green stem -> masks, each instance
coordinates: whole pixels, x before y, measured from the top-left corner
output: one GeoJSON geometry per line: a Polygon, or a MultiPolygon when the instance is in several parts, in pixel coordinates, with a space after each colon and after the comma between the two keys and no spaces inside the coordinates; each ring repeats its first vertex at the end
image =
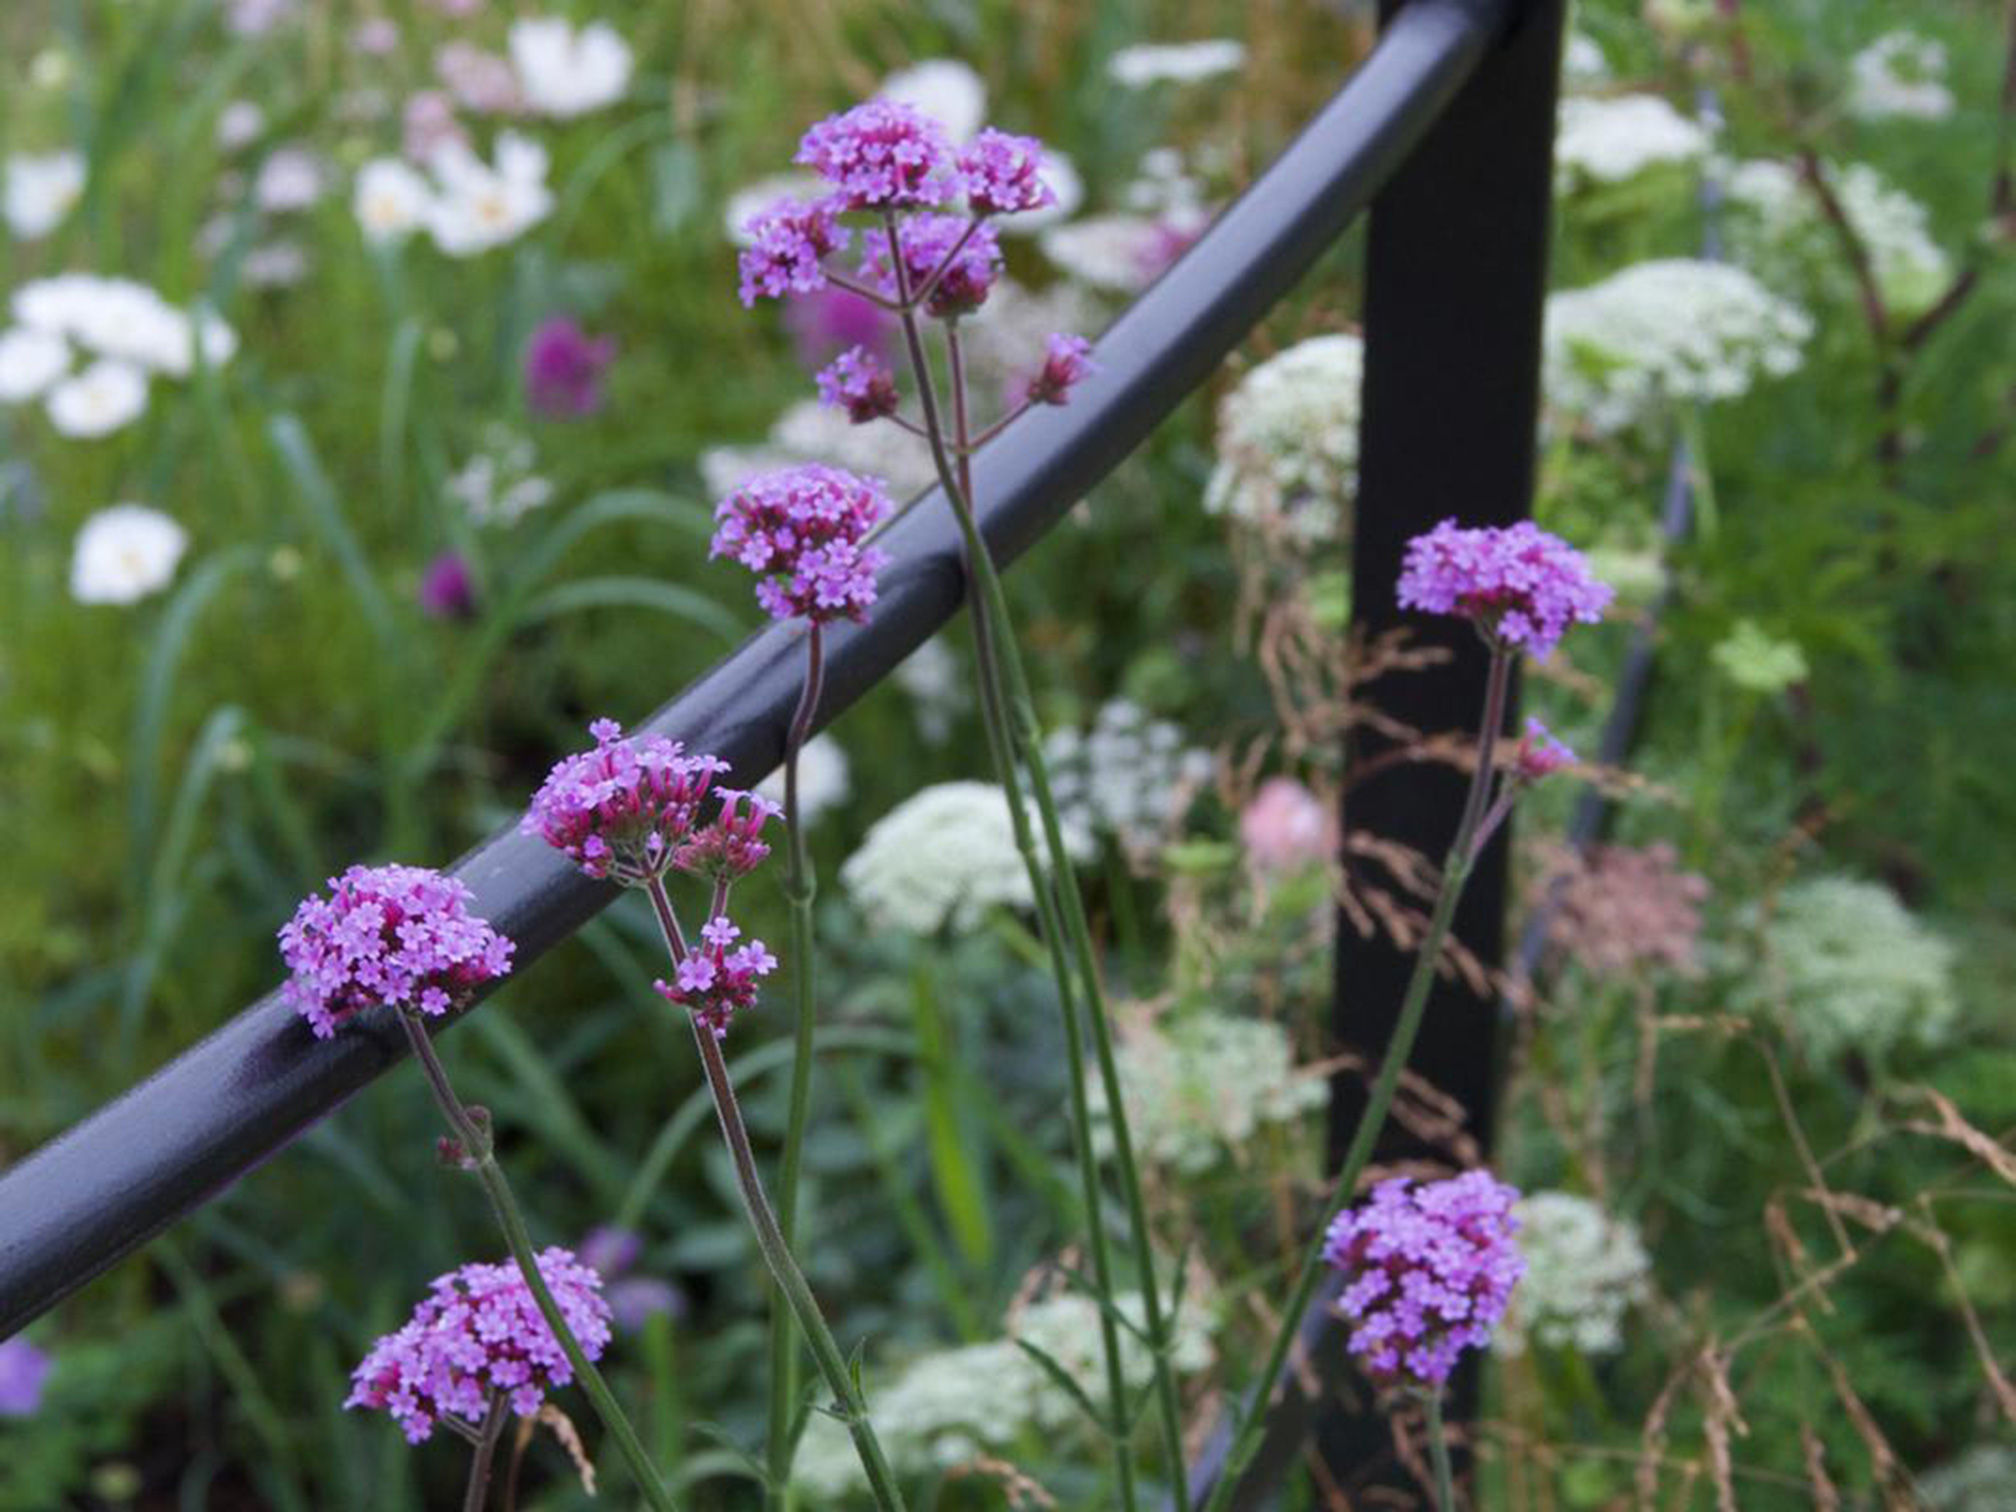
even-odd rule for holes
{"type": "Polygon", "coordinates": [[[1441,884],[1386,1053],[1338,1175],[1334,1192],[1307,1252],[1255,1388],[1256,1392],[1204,1507],[1204,1512],[1223,1512],[1264,1434],[1267,1412],[1300,1325],[1311,1304],[1324,1270],[1323,1243],[1331,1222],[1353,1198],[1359,1178],[1371,1156],[1422,1022],[1442,949],[1473,862],[1472,841],[1490,790],[1496,747],[1508,700],[1512,657],[1508,651],[1496,647],[1490,669],[1476,765],[1458,829],[1444,865],[1441,884]]]}
{"type": "Polygon", "coordinates": [[[653,1512],[676,1512],[676,1507],[635,1432],[593,1363],[585,1355],[540,1272],[524,1218],[502,1169],[495,1160],[489,1130],[478,1125],[452,1088],[430,1037],[416,1013],[402,1009],[399,1015],[413,1050],[444,1117],[472,1161],[511,1252],[536,1303],[603,1424],[613,1438],[653,1512]]]}
{"type": "MultiPolygon", "coordinates": [[[[1042,937],[1049,956],[1062,1014],[1072,1115],[1072,1137],[1095,1287],[1099,1290],[1100,1325],[1117,1492],[1123,1512],[1134,1512],[1137,1502],[1133,1457],[1125,1429],[1132,1411],[1117,1323],[1113,1314],[1114,1294],[1110,1245],[1101,1211],[1102,1197],[1098,1163],[1093,1146],[1080,1002],[1065,951],[1065,932],[1051,876],[1039,858],[1023,797],[1004,700],[994,623],[975,594],[974,630],[984,727],[993,764],[1004,791],[1017,847],[1030,879],[1042,937]]],[[[905,308],[901,319],[936,469],[960,526],[968,582],[975,582],[988,553],[966,505],[971,472],[963,457],[957,476],[949,453],[935,389],[914,309],[905,308]]],[[[963,390],[961,356],[955,327],[947,329],[956,392],[963,390]]],[[[900,258],[895,263],[900,291],[906,278],[900,258]]],[[[1124,1109],[1111,1108],[1116,1121],[1124,1121],[1124,1109]]]]}
{"type": "Polygon", "coordinates": [[[1438,1385],[1427,1397],[1425,1409],[1430,1452],[1433,1469],[1437,1512],[1456,1512],[1450,1456],[1442,1409],[1443,1391],[1438,1385]]]}
{"type": "Polygon", "coordinates": [[[479,1429],[464,1500],[464,1512],[482,1512],[487,1502],[494,1454],[508,1418],[508,1399],[502,1391],[493,1389],[486,1415],[479,1429]]]}
{"type": "MultiPolygon", "coordinates": [[[[879,1443],[861,1393],[786,1242],[761,1182],[746,1128],[719,1043],[712,1030],[694,1016],[692,1026],[702,1065],[749,1219],[763,1258],[808,1342],[853,1440],[877,1504],[885,1512],[903,1512],[904,1504],[892,1470],[879,1443]]],[[[652,878],[645,884],[674,962],[684,957],[684,943],[661,879],[652,878]]]]}
{"type": "MultiPolygon", "coordinates": [[[[794,1051],[788,1097],[788,1112],[779,1183],[779,1227],[787,1248],[796,1241],[802,1155],[809,1121],[812,1075],[816,1051],[814,918],[816,878],[811,864],[799,796],[799,757],[813,722],[823,686],[822,625],[814,619],[807,639],[807,666],[800,699],[787,736],[785,756],[786,892],[789,909],[795,1018],[794,1051]]],[[[798,1343],[789,1308],[780,1293],[772,1298],[768,1430],[769,1506],[788,1509],[799,1359],[798,1343]]]]}

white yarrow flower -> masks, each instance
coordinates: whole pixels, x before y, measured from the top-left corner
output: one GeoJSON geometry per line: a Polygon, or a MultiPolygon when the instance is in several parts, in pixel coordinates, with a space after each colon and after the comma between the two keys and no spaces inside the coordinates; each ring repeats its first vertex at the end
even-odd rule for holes
{"type": "Polygon", "coordinates": [[[1592,1355],[1614,1354],[1624,1347],[1622,1324],[1626,1313],[1649,1296],[1650,1259],[1633,1224],[1614,1217],[1592,1200],[1559,1190],[1523,1196],[1513,1209],[1519,1221],[1518,1246],[1528,1265],[1513,1295],[1494,1347],[1501,1354],[1518,1355],[1530,1344],[1592,1355]]]}
{"type": "Polygon", "coordinates": [[[964,144],[977,134],[986,119],[987,96],[985,84],[978,72],[962,60],[929,59],[887,76],[877,91],[876,96],[909,105],[940,124],[955,144],[964,144]]]}
{"type": "Polygon", "coordinates": [[[1305,340],[1252,369],[1221,402],[1218,413],[1218,460],[1205,491],[1204,508],[1264,528],[1283,528],[1304,541],[1334,541],[1355,487],[1363,365],[1363,342],[1356,334],[1336,333],[1305,340]]]}
{"type": "Polygon", "coordinates": [[[1625,181],[1656,165],[1700,162],[1712,143],[1705,128],[1681,115],[1668,101],[1655,95],[1633,94],[1610,97],[1571,96],[1561,100],[1556,148],[1556,179],[1565,190],[1625,181]]]}
{"type": "Polygon", "coordinates": [[[599,20],[577,30],[563,18],[515,20],[510,29],[508,43],[510,57],[526,102],[537,113],[556,118],[572,118],[601,109],[621,99],[628,88],[633,62],[631,49],[614,28],[599,20]]]}
{"type": "Polygon", "coordinates": [[[1170,44],[1140,44],[1117,50],[1108,60],[1108,75],[1125,88],[1139,89],[1163,82],[1184,84],[1198,82],[1237,71],[1244,63],[1247,52],[1243,43],[1229,38],[1170,44]]]}
{"type": "Polygon", "coordinates": [[[160,590],[170,582],[189,541],[186,534],[172,518],[157,510],[134,503],[121,503],[94,513],[79,531],[73,551],[70,580],[71,595],[81,603],[129,604],[160,590]]]}
{"type": "Polygon", "coordinates": [[[69,371],[72,351],[67,341],[59,334],[23,326],[0,332],[0,404],[19,404],[39,397],[69,371]]]}
{"type": "Polygon", "coordinates": [[[82,153],[68,150],[45,154],[14,154],[5,160],[4,215],[10,229],[17,238],[31,241],[47,235],[63,221],[80,197],[85,186],[86,161],[82,153]]]}
{"type": "Polygon", "coordinates": [[[147,409],[147,375],[133,363],[105,357],[48,390],[45,406],[49,419],[59,432],[73,438],[98,438],[117,431],[139,417],[147,409]]]}
{"type": "Polygon", "coordinates": [[[1949,59],[1943,43],[1900,29],[1879,38],[1852,58],[1847,108],[1852,115],[1868,120],[1898,117],[1931,120],[1943,119],[1952,113],[1956,99],[1944,81],[1949,59]]]}

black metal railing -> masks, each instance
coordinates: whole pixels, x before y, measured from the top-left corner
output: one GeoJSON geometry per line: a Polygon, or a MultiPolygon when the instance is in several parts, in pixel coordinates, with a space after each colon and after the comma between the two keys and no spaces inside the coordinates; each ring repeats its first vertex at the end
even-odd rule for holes
{"type": "MultiPolygon", "coordinates": [[[[1357,621],[1372,629],[1389,620],[1398,543],[1448,513],[1497,522],[1525,514],[1530,501],[1549,165],[1562,0],[1389,0],[1378,45],[1284,153],[1098,341],[1098,372],[1065,406],[1021,418],[976,458],[982,529],[1002,562],[1020,555],[1132,452],[1217,366],[1362,212],[1373,209],[1366,308],[1367,368],[1357,540],[1357,621]]],[[[0,1339],[12,1333],[282,1148],[405,1055],[403,1036],[389,1015],[365,1015],[331,1041],[316,1041],[275,992],[252,1004],[216,1032],[0,1176],[0,1339]]],[[[821,721],[833,720],[958,612],[964,594],[958,535],[945,502],[930,496],[890,528],[880,604],[866,625],[833,627],[821,721]]],[[[642,725],[721,755],[745,784],[778,765],[803,668],[792,628],[761,630],[642,725]]],[[[452,869],[476,894],[475,910],[516,941],[521,969],[583,924],[617,895],[512,826],[470,852],[452,869]]],[[[1435,835],[1454,818],[1441,773],[1427,767],[1395,769],[1353,805],[1377,805],[1381,828],[1439,855],[1435,835]]],[[[1380,946],[1340,935],[1340,1038],[1376,1048],[1385,1028],[1374,1016],[1380,946]]],[[[1455,666],[1426,693],[1393,689],[1422,730],[1456,729],[1474,717],[1481,659],[1454,643],[1455,666]]],[[[1503,915],[1502,860],[1474,888],[1459,928],[1470,949],[1495,962],[1503,915]]],[[[1489,1017],[1480,1040],[1456,1052],[1455,1086],[1489,1106],[1489,1017]]],[[[1447,993],[1432,1008],[1417,1060],[1448,1058],[1446,1029],[1467,1009],[1447,993]]],[[[1286,1461],[1272,1451],[1253,1467],[1256,1487],[1286,1461]]],[[[1194,1474],[1206,1482],[1217,1473],[1208,1455],[1194,1474]]],[[[1340,1082],[1343,1106],[1359,1090],[1340,1082]]]]}

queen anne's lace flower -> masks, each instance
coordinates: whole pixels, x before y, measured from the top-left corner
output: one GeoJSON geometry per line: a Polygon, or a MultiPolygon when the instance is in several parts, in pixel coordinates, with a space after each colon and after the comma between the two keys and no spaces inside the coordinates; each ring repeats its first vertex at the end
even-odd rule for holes
{"type": "Polygon", "coordinates": [[[1944,81],[1948,63],[1947,49],[1939,42],[1908,31],[1886,33],[1854,56],[1850,64],[1849,113],[1865,120],[1901,117],[1935,121],[1952,114],[1956,98],[1944,81]]]}
{"type": "Polygon", "coordinates": [[[598,744],[557,763],[534,797],[520,828],[562,851],[589,875],[632,886],[660,876],[675,863],[676,853],[691,837],[714,778],[728,767],[713,755],[687,755],[681,743],[656,735],[625,737],[615,720],[599,719],[589,727],[598,744]]]}
{"type": "Polygon", "coordinates": [[[1980,1443],[1917,1478],[1917,1489],[1929,1512],[2008,1512],[2016,1503],[2016,1448],[1994,1443],[1980,1443]]]}
{"type": "MultiPolygon", "coordinates": [[[[981,782],[957,781],[924,788],[872,825],[859,850],[842,866],[841,881],[874,925],[926,936],[945,926],[961,931],[975,928],[993,906],[1032,909],[1035,903],[1001,788],[981,782]]],[[[1075,861],[1090,858],[1090,838],[1081,826],[1066,819],[1063,834],[1075,861]]]]}
{"type": "Polygon", "coordinates": [[[1526,1265],[1513,1238],[1520,1225],[1512,1210],[1519,1193],[1484,1171],[1472,1171],[1451,1179],[1419,1184],[1405,1176],[1380,1183],[1367,1203],[1339,1214],[1326,1236],[1325,1259],[1346,1278],[1337,1306],[1352,1327],[1348,1348],[1374,1381],[1439,1390],[1465,1348],[1486,1346],[1526,1265]]]}
{"type": "Polygon", "coordinates": [[[1364,346],[1358,336],[1339,332],[1306,340],[1251,369],[1218,408],[1217,461],[1204,495],[1205,508],[1259,527],[1284,528],[1303,540],[1335,541],[1355,486],[1364,346]]]}
{"type": "Polygon", "coordinates": [[[745,483],[716,507],[717,529],[710,547],[710,557],[730,556],[758,574],[757,599],[775,619],[801,617],[821,621],[846,616],[860,621],[876,599],[875,575],[889,560],[881,550],[860,543],[893,509],[881,481],[814,464],[766,474],[745,483]]]}
{"type": "MultiPolygon", "coordinates": [[[[1275,1022],[1201,1010],[1176,1019],[1127,1027],[1119,1047],[1120,1078],[1131,1137],[1143,1159],[1190,1177],[1211,1171],[1229,1154],[1237,1157],[1265,1127],[1291,1127],[1328,1101],[1328,1085],[1321,1076],[1298,1071],[1287,1032],[1275,1022]]],[[[1094,1139],[1103,1153],[1112,1143],[1103,1083],[1091,1087],[1094,1139]]]]}
{"type": "Polygon", "coordinates": [[[1537,659],[1545,659],[1572,622],[1597,623],[1612,597],[1611,590],[1591,575],[1584,557],[1564,541],[1525,520],[1508,527],[1462,528],[1452,518],[1408,543],[1397,594],[1402,607],[1468,618],[1498,644],[1523,647],[1537,659]]]}
{"type": "MultiPolygon", "coordinates": [[[[344,1406],[386,1409],[413,1444],[427,1440],[444,1417],[473,1427],[485,1420],[492,1392],[503,1394],[521,1418],[537,1413],[547,1391],[572,1381],[572,1368],[515,1263],[470,1263],[437,1278],[409,1321],[396,1332],[380,1339],[353,1372],[353,1389],[344,1406]]],[[[600,1357],[610,1338],[610,1311],[601,1294],[601,1277],[564,1248],[553,1245],[536,1257],[539,1271],[583,1353],[592,1362],[600,1357]]]]}
{"type": "MultiPolygon", "coordinates": [[[[1857,163],[1844,168],[1822,167],[1826,182],[1868,260],[1869,272],[1890,311],[1906,318],[1930,307],[1950,284],[1953,269],[1945,252],[1931,236],[1929,214],[1924,206],[1867,165],[1857,163]]],[[[1838,281],[1845,282],[1845,266],[1834,234],[1816,197],[1791,165],[1771,160],[1755,160],[1738,164],[1727,178],[1726,199],[1739,213],[1732,218],[1732,242],[1740,259],[1780,286],[1812,281],[1815,263],[1838,281]]]]}
{"type": "Polygon", "coordinates": [[[188,544],[187,533],[170,516],[141,504],[123,503],[93,513],[80,530],[73,550],[70,578],[71,594],[80,603],[129,604],[167,587],[188,544]]]}
{"type": "Polygon", "coordinates": [[[1565,189],[1621,182],[1661,164],[1690,164],[1702,160],[1712,143],[1709,134],[1661,97],[1647,93],[1605,97],[1571,96],[1562,100],[1556,142],[1556,172],[1565,189]]]}
{"type": "Polygon", "coordinates": [[[832,186],[840,208],[851,210],[891,210],[931,208],[946,204],[960,188],[950,144],[943,127],[910,105],[887,99],[874,99],[818,123],[806,132],[794,160],[817,171],[832,186]]]}
{"type": "MultiPolygon", "coordinates": [[[[851,792],[850,764],[845,751],[831,734],[821,734],[808,741],[800,751],[798,781],[799,823],[808,825],[821,814],[844,802],[851,792]]],[[[781,807],[785,797],[785,775],[782,766],[758,784],[756,791],[781,807]]]]}
{"type": "Polygon", "coordinates": [[[306,1020],[317,1038],[330,1038],[350,1015],[381,1004],[439,1016],[465,1001],[474,988],[509,972],[514,943],[467,910],[474,897],[463,884],[432,869],[390,865],[373,868],[354,866],[329,882],[330,895],[306,897],[279,935],[282,957],[292,974],[282,990],[282,999],[306,1020]]]}
{"type": "Polygon", "coordinates": [[[1101,707],[1088,734],[1071,727],[1051,732],[1044,740],[1044,754],[1060,813],[1089,832],[1110,834],[1132,855],[1144,858],[1167,843],[1185,807],[1212,771],[1210,754],[1184,745],[1181,730],[1171,722],[1151,719],[1145,710],[1126,699],[1114,699],[1101,707]]]}
{"type": "Polygon", "coordinates": [[[1665,259],[1636,264],[1591,287],[1552,294],[1547,303],[1545,358],[1548,403],[1603,433],[1614,433],[1655,416],[1673,402],[1725,400],[1740,397],[1763,378],[1787,375],[1797,369],[1814,324],[1802,310],[1770,293],[1751,274],[1729,265],[1688,259],[1665,259]]]}
{"type": "Polygon", "coordinates": [[[980,75],[968,64],[954,59],[927,59],[889,75],[875,92],[878,97],[908,105],[942,127],[951,142],[962,144],[970,141],[981,128],[986,115],[986,86],[980,75]]]}
{"type": "Polygon", "coordinates": [[[1520,1354],[1529,1343],[1591,1355],[1613,1354],[1623,1348],[1622,1322],[1628,1310],[1649,1296],[1650,1261],[1634,1224],[1613,1217],[1592,1200],[1559,1190],[1522,1197],[1514,1209],[1526,1271],[1513,1295],[1494,1347],[1502,1354],[1520,1354]]]}

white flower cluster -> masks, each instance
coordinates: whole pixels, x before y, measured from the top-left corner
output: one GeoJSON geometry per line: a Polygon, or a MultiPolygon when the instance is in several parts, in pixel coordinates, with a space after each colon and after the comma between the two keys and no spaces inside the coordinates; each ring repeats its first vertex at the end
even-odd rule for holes
{"type": "Polygon", "coordinates": [[[842,411],[808,398],[791,405],[780,415],[762,444],[744,447],[716,447],[703,450],[698,463],[704,485],[711,497],[724,498],[749,479],[767,471],[813,462],[883,479],[896,499],[908,499],[937,481],[927,442],[886,424],[855,425],[842,411]]]}
{"type": "MultiPolygon", "coordinates": [[[[819,734],[806,743],[799,754],[799,787],[800,823],[809,824],[825,812],[844,802],[852,791],[850,763],[844,750],[831,734],[819,734]]],[[[781,805],[785,800],[785,770],[781,766],[757,785],[756,792],[781,805]]]]}
{"type": "MultiPolygon", "coordinates": [[[[1328,1105],[1328,1083],[1296,1069],[1288,1033],[1273,1021],[1199,1010],[1176,1019],[1128,1026],[1118,1049],[1118,1063],[1130,1134],[1143,1159],[1183,1175],[1200,1175],[1213,1169],[1229,1153],[1238,1153],[1266,1125],[1292,1125],[1305,1114],[1328,1105]]],[[[1102,1086],[1091,1088],[1094,1141],[1103,1152],[1112,1146],[1102,1086]]]]}
{"type": "MultiPolygon", "coordinates": [[[[1081,1295],[1059,1295],[1030,1304],[1012,1319],[1009,1337],[922,1356],[871,1393],[870,1409],[878,1438],[898,1475],[915,1476],[946,1471],[988,1451],[1005,1452],[1031,1431],[1058,1437],[1089,1428],[1082,1409],[1014,1340],[1023,1339],[1059,1363],[1095,1402],[1105,1400],[1098,1305],[1081,1295]]],[[[865,1495],[868,1488],[850,1438],[837,1419],[814,1413],[793,1463],[793,1478],[817,1506],[865,1495]]],[[[1211,1350],[1202,1308],[1192,1301],[1178,1318],[1171,1362],[1179,1372],[1192,1373],[1209,1365],[1211,1350]]],[[[1150,1357],[1138,1337],[1121,1330],[1123,1372],[1133,1389],[1145,1387],[1151,1375],[1150,1357]]],[[[1142,1316],[1139,1296],[1124,1294],[1114,1299],[1117,1310],[1137,1323],[1142,1316]]]]}
{"type": "Polygon", "coordinates": [[[1138,44],[1117,50],[1108,60],[1107,70],[1110,79],[1128,89],[1143,89],[1159,83],[1191,84],[1232,73],[1243,67],[1246,57],[1245,45],[1234,39],[1212,39],[1184,43],[1162,44],[1138,44]]]}
{"type": "Polygon", "coordinates": [[[1866,121],[1899,117],[1933,120],[1945,118],[1953,112],[1955,97],[1944,81],[1948,62],[1947,49],[1938,41],[1901,29],[1884,35],[1852,57],[1847,108],[1851,114],[1866,121]]]}
{"type": "Polygon", "coordinates": [[[99,511],[88,518],[75,539],[69,583],[73,597],[81,603],[130,604],[167,586],[189,542],[186,533],[170,516],[140,504],[122,503],[99,511]]]}
{"type": "Polygon", "coordinates": [[[394,242],[424,228],[442,253],[456,257],[473,256],[515,240],[549,215],[555,200],[546,180],[550,162],[544,146],[516,132],[504,131],[497,138],[494,164],[486,162],[460,140],[450,139],[438,145],[429,161],[430,179],[399,158],[375,158],[360,169],[354,186],[353,210],[368,241],[394,242]]]}
{"type": "Polygon", "coordinates": [[[1782,892],[1764,920],[1762,960],[1738,987],[1739,1005],[1754,1013],[1782,1013],[1787,1026],[1815,1059],[1828,1060],[1853,1049],[1878,1058],[1902,1042],[1936,1046],[1950,1035],[1960,1010],[1953,979],[1955,952],[1951,943],[1909,913],[1886,886],[1836,874],[1795,882],[1782,892]]]}
{"type": "Polygon", "coordinates": [[[1131,856],[1144,859],[1168,843],[1191,797],[1210,775],[1213,763],[1207,751],[1184,747],[1181,729],[1169,722],[1151,719],[1143,709],[1129,700],[1115,698],[1100,708],[1089,733],[1070,728],[1055,730],[1045,738],[1043,749],[1060,813],[1091,833],[1112,835],[1131,856]]]}
{"type": "Polygon", "coordinates": [[[1700,125],[1682,115],[1664,98],[1647,93],[1604,97],[1572,95],[1560,101],[1556,154],[1557,182],[1564,191],[1625,181],[1654,166],[1692,164],[1701,161],[1711,146],[1710,134],[1700,125]]]}
{"type": "Polygon", "coordinates": [[[1176,149],[1161,146],[1144,154],[1135,178],[1120,193],[1124,212],[1087,217],[1046,230],[1039,243],[1047,258],[1071,279],[1101,292],[1131,296],[1147,286],[1200,234],[1212,217],[1203,183],[1176,149]]]}
{"type": "Polygon", "coordinates": [[[152,376],[188,378],[199,358],[207,366],[221,366],[235,354],[238,339],[229,325],[208,309],[188,312],[171,304],[151,288],[125,279],[71,272],[34,281],[17,289],[10,304],[15,326],[0,331],[0,406],[41,399],[52,425],[66,437],[97,438],[119,430],[145,413],[152,376]],[[80,353],[95,359],[73,373],[73,359],[80,353]]]}
{"type": "MultiPolygon", "coordinates": [[[[1907,316],[1929,309],[1953,277],[1949,259],[1930,234],[1927,208],[1865,164],[1854,164],[1838,171],[1828,169],[1828,181],[1846,220],[1868,256],[1873,278],[1888,307],[1907,316]]],[[[1727,177],[1726,198],[1740,213],[1733,230],[1738,256],[1767,276],[1795,271],[1817,255],[1839,266],[1841,260],[1816,199],[1791,166],[1770,159],[1739,163],[1727,177]]]]}
{"type": "Polygon", "coordinates": [[[1586,33],[1572,29],[1565,39],[1562,70],[1564,87],[1571,89],[1590,89],[1606,83],[1611,75],[1609,60],[1602,46],[1586,33]]]}
{"type": "Polygon", "coordinates": [[[49,234],[65,218],[81,196],[86,180],[86,163],[83,154],[72,149],[45,154],[14,154],[5,159],[0,175],[4,175],[4,197],[0,202],[9,229],[16,238],[33,241],[49,234]]]}
{"type": "Polygon", "coordinates": [[[2016,1507],[2016,1450],[2003,1445],[1982,1443],[1918,1478],[1918,1492],[1929,1512],[2007,1512],[2016,1507]]]}
{"type": "Polygon", "coordinates": [[[508,37],[509,55],[525,102],[536,114],[568,120],[619,102],[629,86],[633,60],[630,48],[612,26],[598,20],[576,30],[565,18],[521,18],[512,23],[508,37]]]}
{"type": "MultiPolygon", "coordinates": [[[[955,781],[924,788],[877,821],[841,870],[841,881],[875,927],[927,935],[947,926],[963,931],[975,928],[992,907],[1032,909],[1035,901],[1000,786],[974,781],[955,781]]],[[[1075,861],[1090,859],[1090,835],[1066,818],[1064,840],[1075,861]]]]}
{"type": "Polygon", "coordinates": [[[493,422],[483,433],[480,447],[446,483],[446,492],[478,525],[510,525],[551,500],[554,491],[551,482],[536,473],[536,453],[532,441],[507,426],[493,422]]]}
{"type": "Polygon", "coordinates": [[[1514,1293],[1495,1346],[1502,1354],[1517,1355],[1530,1344],[1591,1355],[1612,1354],[1623,1347],[1622,1321],[1629,1309],[1649,1296],[1650,1260],[1634,1224],[1614,1217],[1591,1199],[1561,1191],[1544,1191],[1521,1198],[1514,1210],[1519,1221],[1518,1246],[1528,1265],[1514,1293]]]}
{"type": "Polygon", "coordinates": [[[1768,291],[1751,274],[1729,265],[1689,259],[1660,259],[1636,264],[1591,287],[1552,294],[1547,303],[1545,359],[1548,403],[1606,434],[1649,419],[1671,402],[1724,400],[1741,396],[1762,379],[1796,371],[1814,324],[1802,310],[1768,291]]]}
{"type": "Polygon", "coordinates": [[[1363,367],[1363,342],[1357,335],[1337,332],[1301,342],[1252,369],[1222,401],[1218,409],[1217,462],[1204,494],[1205,508],[1264,528],[1286,527],[1295,537],[1311,541],[1336,541],[1355,486],[1363,367]]]}

